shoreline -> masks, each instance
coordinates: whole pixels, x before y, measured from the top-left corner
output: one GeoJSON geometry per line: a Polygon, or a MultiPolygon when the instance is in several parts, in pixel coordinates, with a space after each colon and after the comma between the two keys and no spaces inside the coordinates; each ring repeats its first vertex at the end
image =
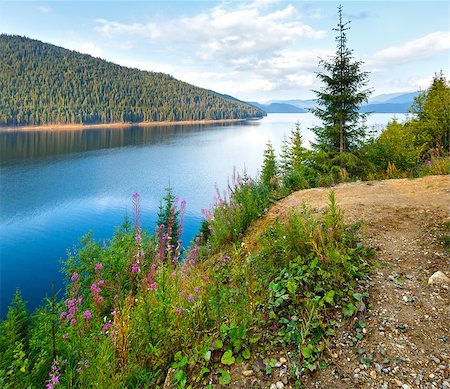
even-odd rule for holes
{"type": "Polygon", "coordinates": [[[153,127],[162,126],[185,125],[194,125],[198,124],[203,125],[219,123],[233,123],[242,122],[250,120],[260,120],[263,118],[247,118],[245,119],[227,119],[211,120],[172,121],[150,122],[139,122],[135,123],[129,122],[121,122],[93,124],[55,124],[31,126],[0,127],[0,132],[12,132],[35,131],[64,131],[79,130],[105,128],[121,128],[123,129],[137,126],[138,127],[153,127]]]}

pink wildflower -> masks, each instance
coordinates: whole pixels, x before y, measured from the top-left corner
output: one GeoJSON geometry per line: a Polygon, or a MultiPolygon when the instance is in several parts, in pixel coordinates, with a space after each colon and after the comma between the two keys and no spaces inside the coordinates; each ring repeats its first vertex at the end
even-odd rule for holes
{"type": "Polygon", "coordinates": [[[71,281],[74,281],[78,279],[79,277],[78,273],[74,272],[72,276],[71,277],[71,281]]]}
{"type": "Polygon", "coordinates": [[[188,297],[188,302],[193,302],[195,300],[195,296],[191,294],[189,294],[188,297]]]}
{"type": "Polygon", "coordinates": [[[101,264],[100,262],[96,264],[94,270],[95,272],[99,272],[102,268],[102,262],[101,264]]]}
{"type": "Polygon", "coordinates": [[[86,310],[83,315],[83,318],[87,320],[91,320],[92,319],[92,315],[90,311],[91,310],[86,310]]]}

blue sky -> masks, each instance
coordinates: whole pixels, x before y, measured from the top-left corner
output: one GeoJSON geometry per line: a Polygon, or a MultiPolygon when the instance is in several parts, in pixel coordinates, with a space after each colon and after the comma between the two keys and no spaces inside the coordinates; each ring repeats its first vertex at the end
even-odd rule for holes
{"type": "MultiPolygon", "coordinates": [[[[123,65],[148,70],[168,73],[181,80],[245,100],[262,102],[280,99],[313,98],[312,89],[320,88],[315,75],[320,57],[325,59],[335,51],[334,30],[337,20],[337,1],[286,1],[268,0],[238,1],[76,1],[0,1],[0,32],[23,35],[96,56],[123,65]]],[[[344,17],[351,20],[347,46],[353,49],[355,59],[364,61],[364,70],[370,71],[370,86],[375,90],[373,95],[422,89],[428,86],[435,72],[443,70],[448,79],[450,74],[450,6],[448,1],[343,1],[344,17]]]]}

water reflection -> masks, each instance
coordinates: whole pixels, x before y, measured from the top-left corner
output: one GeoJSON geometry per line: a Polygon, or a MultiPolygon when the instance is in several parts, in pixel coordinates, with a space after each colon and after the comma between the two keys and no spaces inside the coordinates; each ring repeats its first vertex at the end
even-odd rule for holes
{"type": "MultiPolygon", "coordinates": [[[[181,136],[208,131],[231,125],[229,123],[216,123],[205,125],[148,126],[150,127],[137,126],[121,128],[88,128],[80,130],[34,131],[14,131],[0,133],[0,162],[3,166],[25,161],[31,161],[53,156],[107,149],[119,148],[128,146],[149,145],[160,143],[166,143],[181,136]]],[[[235,122],[232,126],[240,126],[259,125],[258,121],[235,122]]]]}

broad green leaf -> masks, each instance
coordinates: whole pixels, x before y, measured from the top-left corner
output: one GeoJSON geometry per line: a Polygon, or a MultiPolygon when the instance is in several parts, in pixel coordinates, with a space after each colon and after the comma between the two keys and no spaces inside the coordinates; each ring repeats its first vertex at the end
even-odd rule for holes
{"type": "Polygon", "coordinates": [[[231,350],[227,350],[223,355],[221,359],[221,363],[227,365],[231,365],[235,362],[235,358],[234,358],[231,350]]]}
{"type": "Polygon", "coordinates": [[[219,369],[219,373],[222,375],[219,378],[219,384],[223,385],[227,385],[231,383],[231,376],[229,372],[225,370],[219,369]]]}
{"type": "Polygon", "coordinates": [[[325,294],[323,298],[328,304],[332,305],[334,302],[335,291],[334,290],[330,290],[325,294]]]}

